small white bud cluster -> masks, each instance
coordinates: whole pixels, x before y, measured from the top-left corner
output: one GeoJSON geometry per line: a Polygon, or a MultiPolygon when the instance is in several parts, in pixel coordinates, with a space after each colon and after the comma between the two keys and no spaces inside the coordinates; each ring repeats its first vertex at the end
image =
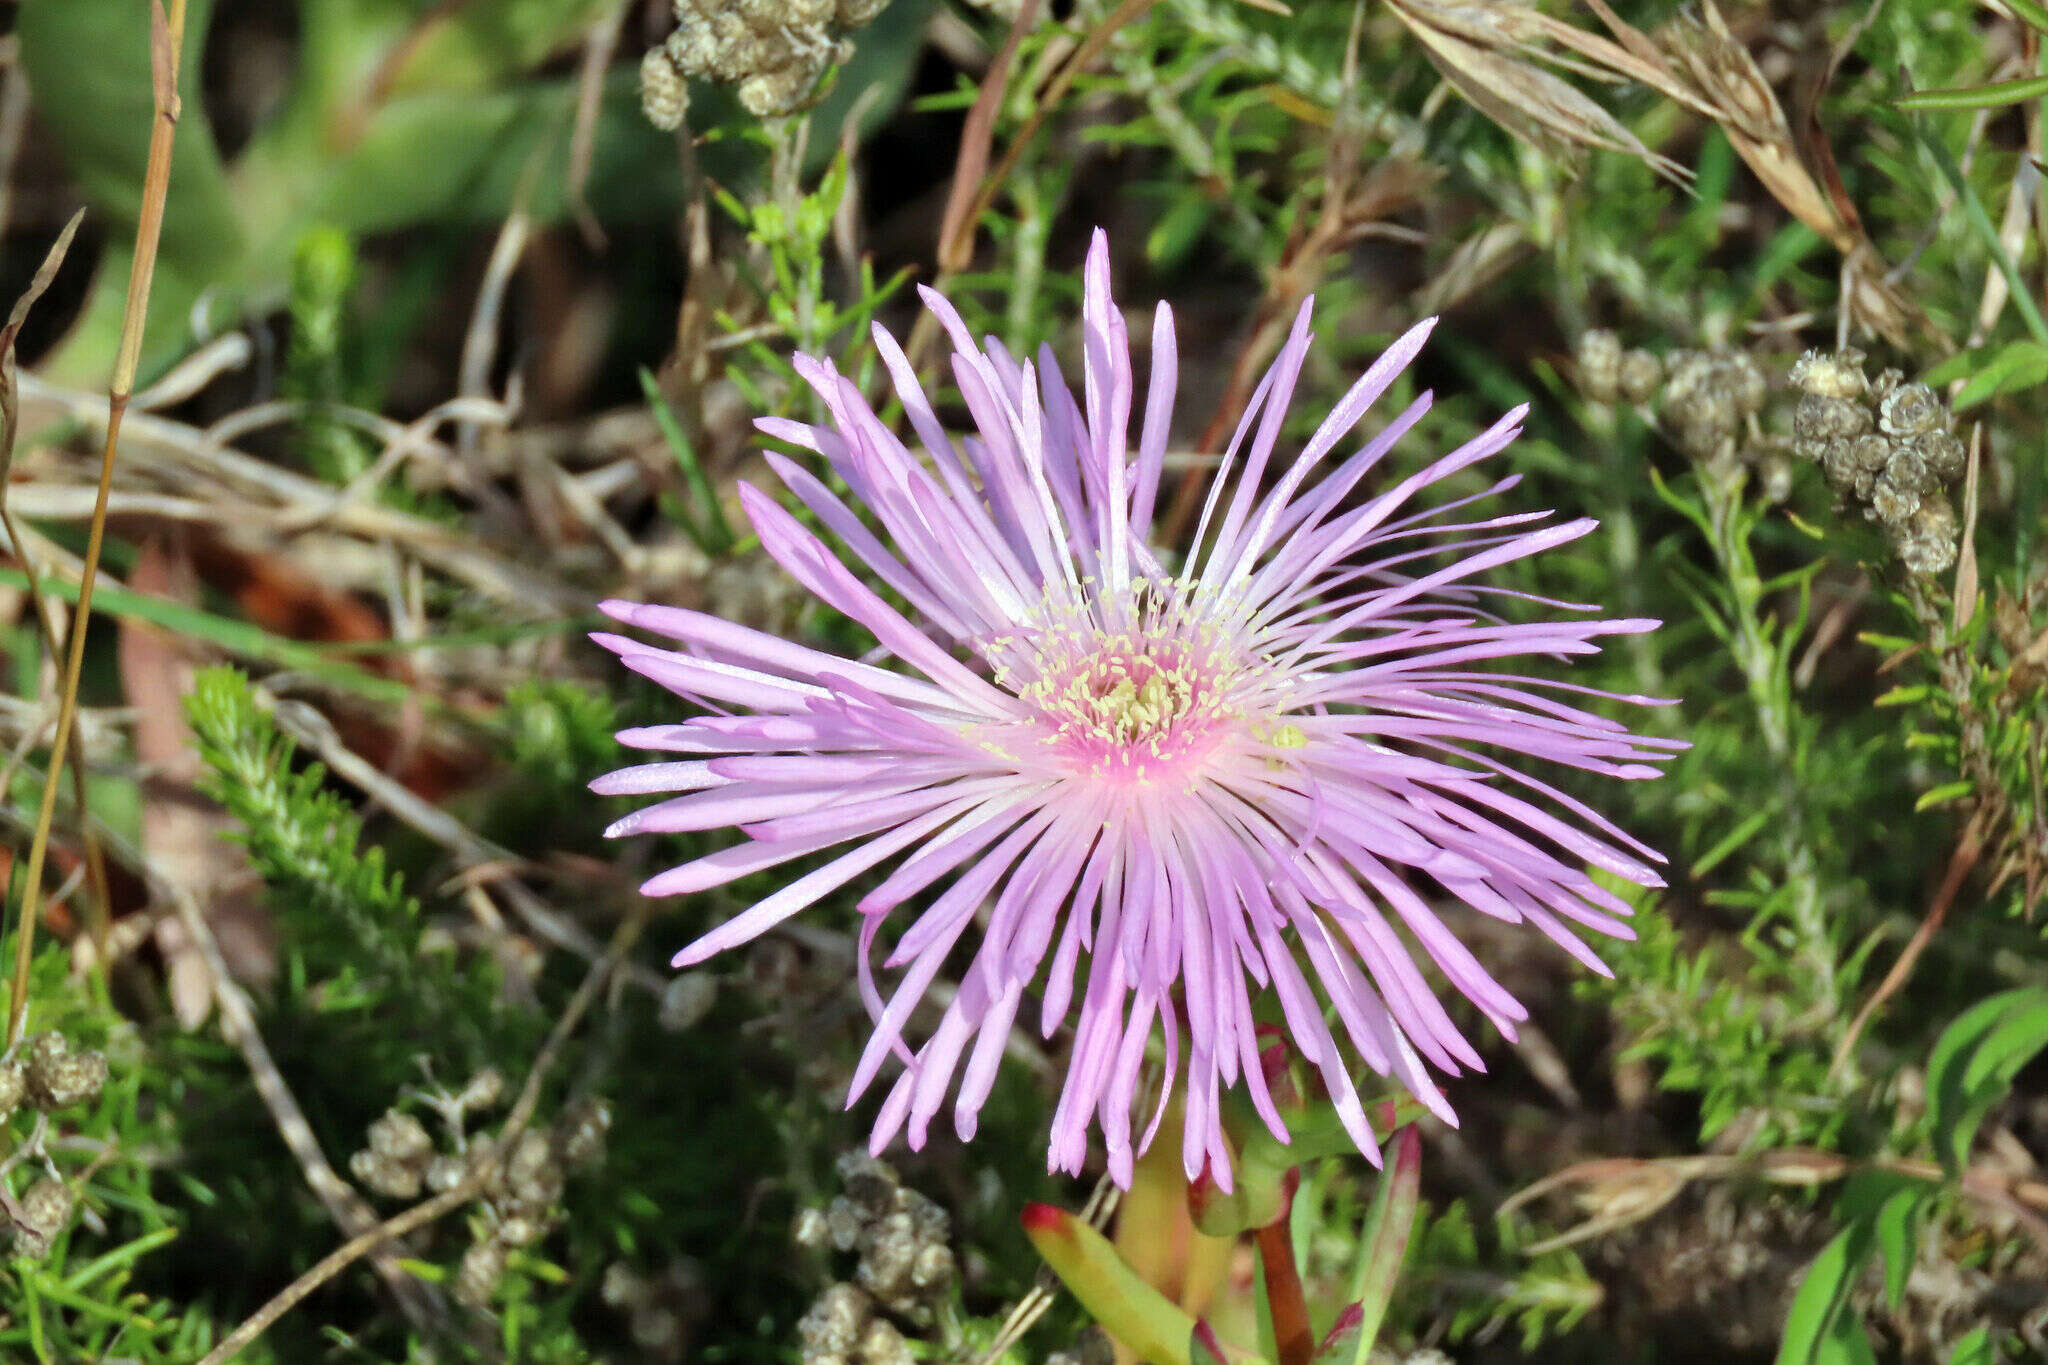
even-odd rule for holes
{"type": "Polygon", "coordinates": [[[518,1135],[505,1159],[486,1184],[480,1202],[481,1219],[476,1223],[476,1238],[459,1268],[454,1292],[457,1301],[472,1309],[485,1309],[494,1293],[511,1249],[529,1247],[539,1242],[561,1219],[560,1205],[568,1172],[601,1162],[612,1113],[607,1102],[588,1096],[565,1109],[548,1132],[530,1129],[518,1135]]]}
{"type": "Polygon", "coordinates": [[[62,1180],[46,1176],[33,1182],[17,1201],[19,1217],[11,1226],[11,1249],[16,1255],[38,1260],[48,1256],[52,1243],[70,1221],[75,1208],[74,1196],[62,1180]]]}
{"type": "Polygon", "coordinates": [[[698,1265],[687,1257],[670,1263],[662,1272],[647,1278],[623,1261],[608,1265],[599,1290],[605,1304],[627,1315],[630,1334],[636,1346],[652,1358],[664,1361],[681,1361],[687,1358],[692,1328],[707,1316],[711,1305],[698,1265]]]}
{"type": "Polygon", "coordinates": [[[673,0],[677,29],[642,60],[641,81],[643,109],[652,123],[670,131],[680,126],[688,109],[687,79],[700,77],[734,85],[741,105],[758,118],[786,114],[801,108],[827,67],[851,59],[851,42],[844,34],[868,24],[887,0],[673,0]]]}
{"type": "Polygon", "coordinates": [[[1640,348],[1624,350],[1614,332],[1599,330],[1583,333],[1575,351],[1579,389],[1594,402],[1659,408],[1661,424],[1675,447],[1701,466],[1703,477],[1731,478],[1744,466],[1755,467],[1765,498],[1776,503],[1790,494],[1792,468],[1787,457],[1752,440],[1770,388],[1758,361],[1744,351],[1678,350],[1663,358],[1640,348]]]}
{"type": "MultiPolygon", "coordinates": [[[[19,1054],[0,1062],[0,1123],[4,1123],[24,1104],[42,1116],[94,1100],[109,1078],[109,1064],[104,1054],[94,1050],[73,1051],[69,1040],[59,1032],[46,1032],[29,1039],[19,1054]]],[[[14,1218],[2,1220],[12,1253],[35,1260],[47,1256],[53,1241],[71,1221],[76,1202],[68,1185],[52,1173],[32,1182],[15,1201],[14,1218]]],[[[28,1141],[15,1149],[6,1165],[11,1168],[17,1160],[41,1153],[46,1120],[40,1118],[28,1141]]]]}
{"type": "Polygon", "coordinates": [[[1955,560],[1958,534],[1957,518],[1945,490],[1965,472],[1966,449],[1952,430],[1947,407],[1928,385],[1905,382],[1899,371],[1886,370],[1872,380],[1866,376],[1860,350],[1830,351],[1808,350],[1792,368],[1789,383],[1801,394],[1793,421],[1795,453],[1818,463],[1835,490],[1883,526],[1909,572],[1927,576],[1945,571],[1955,560]]]}
{"type": "Polygon", "coordinates": [[[856,1150],[842,1155],[835,1165],[844,1191],[826,1207],[802,1209],[792,1224],[792,1241],[809,1251],[858,1253],[853,1279],[828,1285],[798,1324],[804,1365],[909,1365],[914,1356],[897,1321],[921,1330],[936,1322],[936,1309],[952,1288],[957,1277],[947,1213],[929,1198],[903,1185],[893,1167],[856,1150]]]}
{"type": "MultiPolygon", "coordinates": [[[[480,1191],[476,1238],[463,1257],[452,1282],[455,1299],[469,1308],[483,1309],[494,1295],[512,1249],[535,1245],[558,1221],[567,1170],[600,1162],[612,1113],[602,1099],[584,1098],[563,1111],[550,1131],[528,1129],[519,1135],[480,1191]]],[[[418,1118],[393,1107],[369,1124],[364,1148],[350,1155],[349,1172],[370,1192],[389,1199],[416,1199],[425,1191],[438,1195],[459,1187],[494,1144],[488,1137],[470,1138],[463,1133],[466,1115],[495,1108],[504,1096],[504,1077],[494,1068],[484,1068],[458,1092],[437,1092],[423,1097],[446,1131],[446,1151],[418,1118]]]]}
{"type": "Polygon", "coordinates": [[[22,1103],[46,1114],[86,1103],[97,1097],[109,1077],[109,1065],[104,1054],[90,1050],[74,1052],[64,1034],[48,1031],[29,1040],[21,1057],[0,1063],[0,1121],[4,1121],[22,1103]]]}

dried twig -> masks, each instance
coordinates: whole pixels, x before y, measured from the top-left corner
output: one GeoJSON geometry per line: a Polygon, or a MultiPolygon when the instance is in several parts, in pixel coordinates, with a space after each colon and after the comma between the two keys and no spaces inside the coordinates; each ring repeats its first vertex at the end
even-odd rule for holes
{"type": "Polygon", "coordinates": [[[1837,1046],[1829,1069],[1832,1077],[1846,1073],[1854,1045],[1878,1010],[1901,988],[1944,921],[1964,881],[1983,853],[1986,809],[1980,808],[1971,818],[1955,848],[1925,918],[1874,992],[1859,1010],[1837,1046]]]}
{"type": "MultiPolygon", "coordinates": [[[[983,220],[1001,187],[1036,136],[1046,117],[1060,104],[1077,79],[1095,64],[1119,30],[1143,17],[1156,0],[1121,0],[1064,62],[1043,90],[1035,93],[1024,125],[1009,143],[994,170],[979,177],[979,184],[971,198],[964,195],[961,179],[975,155],[970,147],[963,147],[946,211],[964,245],[953,249],[970,252],[973,226],[983,220]]],[[[919,368],[940,334],[936,317],[925,311],[914,326],[905,352],[919,368]]],[[[984,93],[997,79],[994,69],[984,79],[984,93]]],[[[934,286],[944,291],[948,275],[943,272],[934,286]]],[[[940,250],[944,254],[950,247],[942,227],[940,250]]]]}
{"type": "MultiPolygon", "coordinates": [[[[599,956],[603,949],[587,931],[559,914],[507,872],[524,866],[523,861],[479,835],[430,802],[424,800],[346,746],[325,715],[307,704],[277,697],[261,686],[251,689],[258,706],[269,711],[282,731],[317,755],[335,777],[362,790],[391,815],[448,852],[458,866],[459,873],[494,877],[512,908],[529,929],[555,946],[590,960],[599,956]]],[[[627,964],[624,978],[658,995],[667,988],[667,979],[636,964],[627,964]]]]}
{"type": "Polygon", "coordinates": [[[1748,49],[1735,37],[1718,7],[1708,0],[1679,20],[1660,44],[1620,19],[1604,0],[1584,0],[1640,65],[1632,75],[1718,123],[1737,153],[1784,209],[1833,244],[1843,257],[1841,305],[1845,330],[1851,322],[1905,347],[1907,323],[1916,319],[1915,311],[1887,279],[1883,259],[1868,238],[1847,196],[1824,189],[1808,166],[1776,94],[1748,49]]]}
{"type": "Polygon", "coordinates": [[[1023,38],[1036,26],[1042,0],[1022,0],[1004,44],[983,75],[976,98],[963,127],[952,181],[938,232],[937,259],[940,270],[948,275],[966,269],[971,260],[979,214],[970,214],[984,180],[995,119],[1007,87],[1008,72],[1023,38]]]}
{"type": "Polygon", "coordinates": [[[566,171],[570,209],[586,244],[594,251],[602,251],[608,241],[587,201],[586,192],[592,166],[605,77],[615,53],[628,12],[634,7],[629,0],[616,0],[600,15],[587,28],[579,66],[576,107],[566,171]]]}
{"type": "MultiPolygon", "coordinates": [[[[1814,1187],[1874,1169],[1936,1184],[1948,1179],[1937,1162],[1899,1158],[1859,1159],[1820,1149],[1797,1147],[1747,1154],[1654,1158],[1603,1158],[1573,1164],[1531,1184],[1503,1201],[1497,1214],[1502,1220],[1538,1198],[1561,1189],[1581,1187],[1598,1212],[1586,1221],[1559,1234],[1520,1246],[1521,1254],[1532,1257],[1592,1239],[1645,1220],[1669,1204],[1694,1180],[1742,1178],[1789,1186],[1814,1187]]],[[[1965,1196],[2020,1218],[2031,1234],[2048,1231],[2038,1213],[2048,1210],[2048,1181],[1973,1168],[1963,1172],[1958,1183],[1965,1196]]]]}
{"type": "Polygon", "coordinates": [[[1652,150],[1596,102],[1537,63],[1542,62],[1596,79],[1611,80],[1623,77],[1663,87],[1665,74],[1661,66],[1639,53],[1521,5],[1446,4],[1439,0],[1387,0],[1387,6],[1413,33],[1446,81],[1491,120],[1546,151],[1575,146],[1619,151],[1637,157],[1674,182],[1689,177],[1684,166],[1652,150]],[[1545,45],[1545,40],[1573,49],[1584,61],[1545,45]]]}
{"type": "MultiPolygon", "coordinates": [[[[1008,1312],[988,1345],[973,1361],[973,1365],[988,1365],[1007,1354],[1057,1300],[1056,1292],[1041,1286],[1034,1286],[1008,1312]]],[[[1079,1217],[1099,1230],[1104,1227],[1117,1208],[1122,1193],[1106,1174],[1100,1177],[1079,1217]]]]}
{"type": "MultiPolygon", "coordinates": [[[[481,546],[459,530],[372,500],[339,495],[332,485],[235,450],[227,442],[253,426],[292,420],[303,412],[303,405],[281,402],[237,412],[233,421],[205,430],[153,414],[129,413],[121,429],[123,447],[132,465],[155,466],[189,486],[196,476],[212,496],[211,510],[201,515],[191,501],[165,505],[194,520],[234,520],[245,526],[278,523],[287,529],[303,529],[305,509],[323,508],[322,522],[333,530],[366,540],[391,542],[496,602],[529,610],[547,610],[584,605],[588,592],[552,579],[534,567],[481,546]]],[[[110,413],[106,399],[52,385],[29,373],[19,376],[23,411],[44,420],[70,420],[91,428],[105,428],[110,413]]],[[[361,425],[386,443],[416,440],[407,426],[380,415],[343,407],[330,410],[337,419],[361,425]]],[[[459,406],[474,401],[457,399],[436,409],[443,420],[482,420],[486,412],[459,406]]],[[[461,467],[450,453],[443,465],[460,477],[461,467]]],[[[56,504],[56,489],[41,489],[39,494],[56,504]]],[[[438,453],[446,447],[421,444],[420,451],[438,453]]],[[[74,512],[50,510],[35,515],[70,516],[74,512]]],[[[146,494],[125,494],[131,503],[146,494]]]]}
{"type": "MultiPolygon", "coordinates": [[[[1323,277],[1335,252],[1354,241],[1365,226],[1410,200],[1434,174],[1397,149],[1375,162],[1362,177],[1358,174],[1367,130],[1340,116],[1325,159],[1324,192],[1320,210],[1306,229],[1295,234],[1268,280],[1251,333],[1236,358],[1226,385],[1194,449],[1200,456],[1214,454],[1241,415],[1257,381],[1258,372],[1280,346],[1297,310],[1323,277]]],[[[1182,475],[1158,533],[1162,543],[1181,545],[1210,481],[1199,467],[1182,475]]],[[[1356,107],[1363,6],[1355,14],[1344,57],[1341,109],[1356,107]]]]}
{"type": "Polygon", "coordinates": [[[11,216],[13,172],[26,129],[30,110],[31,89],[25,76],[17,67],[10,67],[6,75],[4,88],[0,88],[0,232],[4,232],[11,216]]]}

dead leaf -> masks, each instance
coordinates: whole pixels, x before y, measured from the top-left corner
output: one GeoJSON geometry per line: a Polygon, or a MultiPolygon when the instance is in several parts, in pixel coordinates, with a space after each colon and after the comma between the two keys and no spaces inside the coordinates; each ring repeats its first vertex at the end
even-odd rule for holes
{"type": "MultiPolygon", "coordinates": [[[[126,695],[136,711],[135,747],[145,768],[141,830],[144,851],[166,879],[189,890],[221,941],[223,950],[238,975],[266,976],[274,965],[257,904],[245,891],[250,875],[243,857],[227,839],[233,822],[196,789],[202,765],[186,724],[181,701],[193,682],[194,662],[175,636],[129,617],[121,620],[117,662],[126,695]]],[[[187,1031],[198,1028],[212,1011],[214,980],[203,956],[176,917],[166,917],[156,927],[155,938],[166,967],[166,990],[176,1019],[187,1031]]],[[[143,542],[129,583],[133,590],[188,603],[198,598],[198,579],[189,556],[175,539],[151,538],[143,542]]]]}

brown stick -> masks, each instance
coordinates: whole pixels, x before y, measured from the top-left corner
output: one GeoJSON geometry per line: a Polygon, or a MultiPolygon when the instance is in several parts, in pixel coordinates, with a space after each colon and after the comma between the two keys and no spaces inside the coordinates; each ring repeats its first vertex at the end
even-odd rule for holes
{"type": "Polygon", "coordinates": [[[1841,1074],[1846,1068],[1855,1043],[1879,1009],[1903,986],[1918,960],[1940,928],[1966,877],[1981,856],[1983,844],[1983,812],[1972,816],[1949,861],[1942,880],[1925,918],[1871,997],[1861,1007],[1839,1043],[1831,1063],[1830,1076],[1841,1074]]]}
{"type": "MultiPolygon", "coordinates": [[[[1307,232],[1290,241],[1258,307],[1254,329],[1237,357],[1224,391],[1194,449],[1197,455],[1214,455],[1242,412],[1256,383],[1256,372],[1273,355],[1295,311],[1322,275],[1329,256],[1346,237],[1352,217],[1351,200],[1359,158],[1359,132],[1340,112],[1326,161],[1326,187],[1320,211],[1307,232]]],[[[1160,543],[1179,547],[1214,475],[1198,465],[1183,473],[1157,535],[1160,543]]],[[[1364,6],[1358,7],[1348,39],[1343,69],[1346,100],[1356,86],[1364,6]]],[[[1185,547],[1191,558],[1199,547],[1185,547]]]]}
{"type": "Polygon", "coordinates": [[[152,0],[150,49],[154,113],[120,346],[109,390],[109,414],[94,511],[81,575],[78,603],[71,622],[68,651],[52,752],[25,874],[7,1032],[9,1048],[19,1040],[25,1022],[32,939],[41,909],[41,882],[58,791],[77,710],[77,698],[93,595],[102,549],[120,425],[132,393],[163,222],[173,142],[180,111],[177,83],[188,0],[173,0],[167,17],[161,0],[152,0]]]}
{"type": "MultiPolygon", "coordinates": [[[[1078,79],[1093,64],[1119,29],[1143,16],[1157,0],[1123,0],[1087,37],[1037,96],[1024,126],[1009,144],[994,171],[979,178],[979,188],[971,198],[965,195],[962,179],[972,152],[963,145],[948,200],[939,248],[942,263],[951,251],[957,251],[964,260],[971,252],[973,230],[1049,115],[1078,79]],[[962,239],[956,249],[953,238],[962,239]]],[[[928,311],[920,314],[905,348],[914,368],[922,370],[939,333],[937,319],[928,311]]],[[[951,273],[942,269],[933,286],[944,293],[951,273]]],[[[984,84],[997,73],[992,69],[984,84]]]]}
{"type": "Polygon", "coordinates": [[[937,258],[940,271],[948,275],[964,270],[971,261],[978,215],[970,214],[986,172],[995,119],[1006,90],[1009,69],[1024,36],[1036,26],[1041,0],[1023,0],[1004,44],[983,76],[978,94],[964,124],[953,177],[938,233],[937,258]]]}

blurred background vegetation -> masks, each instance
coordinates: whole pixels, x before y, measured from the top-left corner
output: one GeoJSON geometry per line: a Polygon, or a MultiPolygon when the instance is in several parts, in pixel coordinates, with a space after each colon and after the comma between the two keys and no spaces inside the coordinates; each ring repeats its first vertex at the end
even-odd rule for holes
{"type": "MultiPolygon", "coordinates": [[[[852,894],[728,957],[672,978],[667,954],[764,888],[746,881],[644,914],[632,888],[690,841],[603,843],[615,807],[583,786],[619,761],[610,732],[673,710],[580,641],[604,596],[687,604],[841,650],[865,643],[791,590],[748,538],[732,489],[760,468],[754,416],[810,414],[788,354],[830,354],[894,420],[865,328],[888,324],[936,387],[946,375],[907,284],[937,283],[1005,345],[1077,352],[1080,260],[1090,227],[1108,228],[1125,306],[1169,297],[1181,318],[1182,410],[1168,467],[1193,491],[1303,295],[1319,298],[1297,435],[1389,339],[1426,313],[1445,318],[1411,382],[1439,395],[1402,459],[1450,448],[1514,402],[1534,404],[1509,501],[1601,518],[1596,537],[1503,574],[1507,586],[1667,622],[1572,668],[1582,685],[1683,700],[1645,723],[1694,744],[1656,784],[1562,783],[1671,857],[1676,873],[1601,981],[1476,915],[1445,911],[1535,1017],[1450,1092],[1464,1126],[1425,1129],[1425,1221],[1405,1268],[1387,1359],[1990,1361],[2048,1354],[2048,979],[2037,901],[2048,853],[2048,579],[2040,521],[2048,446],[2042,8],[2032,0],[1610,0],[869,0],[194,0],[184,10],[178,129],[135,396],[119,444],[75,730],[86,810],[59,800],[19,1024],[0,1068],[9,1259],[0,1269],[0,1359],[195,1361],[334,1248],[416,1201],[444,1196],[445,1215],[356,1257],[242,1354],[242,1360],[1030,1361],[1103,1355],[1077,1306],[1045,1291],[1016,1215],[1029,1199],[1082,1207],[1094,1186],[1048,1180],[1040,1156],[1065,1039],[1020,1039],[972,1148],[943,1137],[884,1173],[847,1160],[870,1116],[838,1104],[866,1018],[851,985],[852,894]]],[[[152,108],[150,6],[142,0],[0,2],[0,307],[23,297],[75,211],[84,222],[0,356],[10,367],[0,628],[0,813],[12,962],[88,527],[143,193],[152,108]]],[[[1292,1226],[1318,1312],[1341,1301],[1373,1175],[1355,1157],[1312,1166],[1292,1226]]],[[[1249,1251],[1227,1245],[1171,1274],[1224,1321],[1251,1301],[1249,1251]]]]}

